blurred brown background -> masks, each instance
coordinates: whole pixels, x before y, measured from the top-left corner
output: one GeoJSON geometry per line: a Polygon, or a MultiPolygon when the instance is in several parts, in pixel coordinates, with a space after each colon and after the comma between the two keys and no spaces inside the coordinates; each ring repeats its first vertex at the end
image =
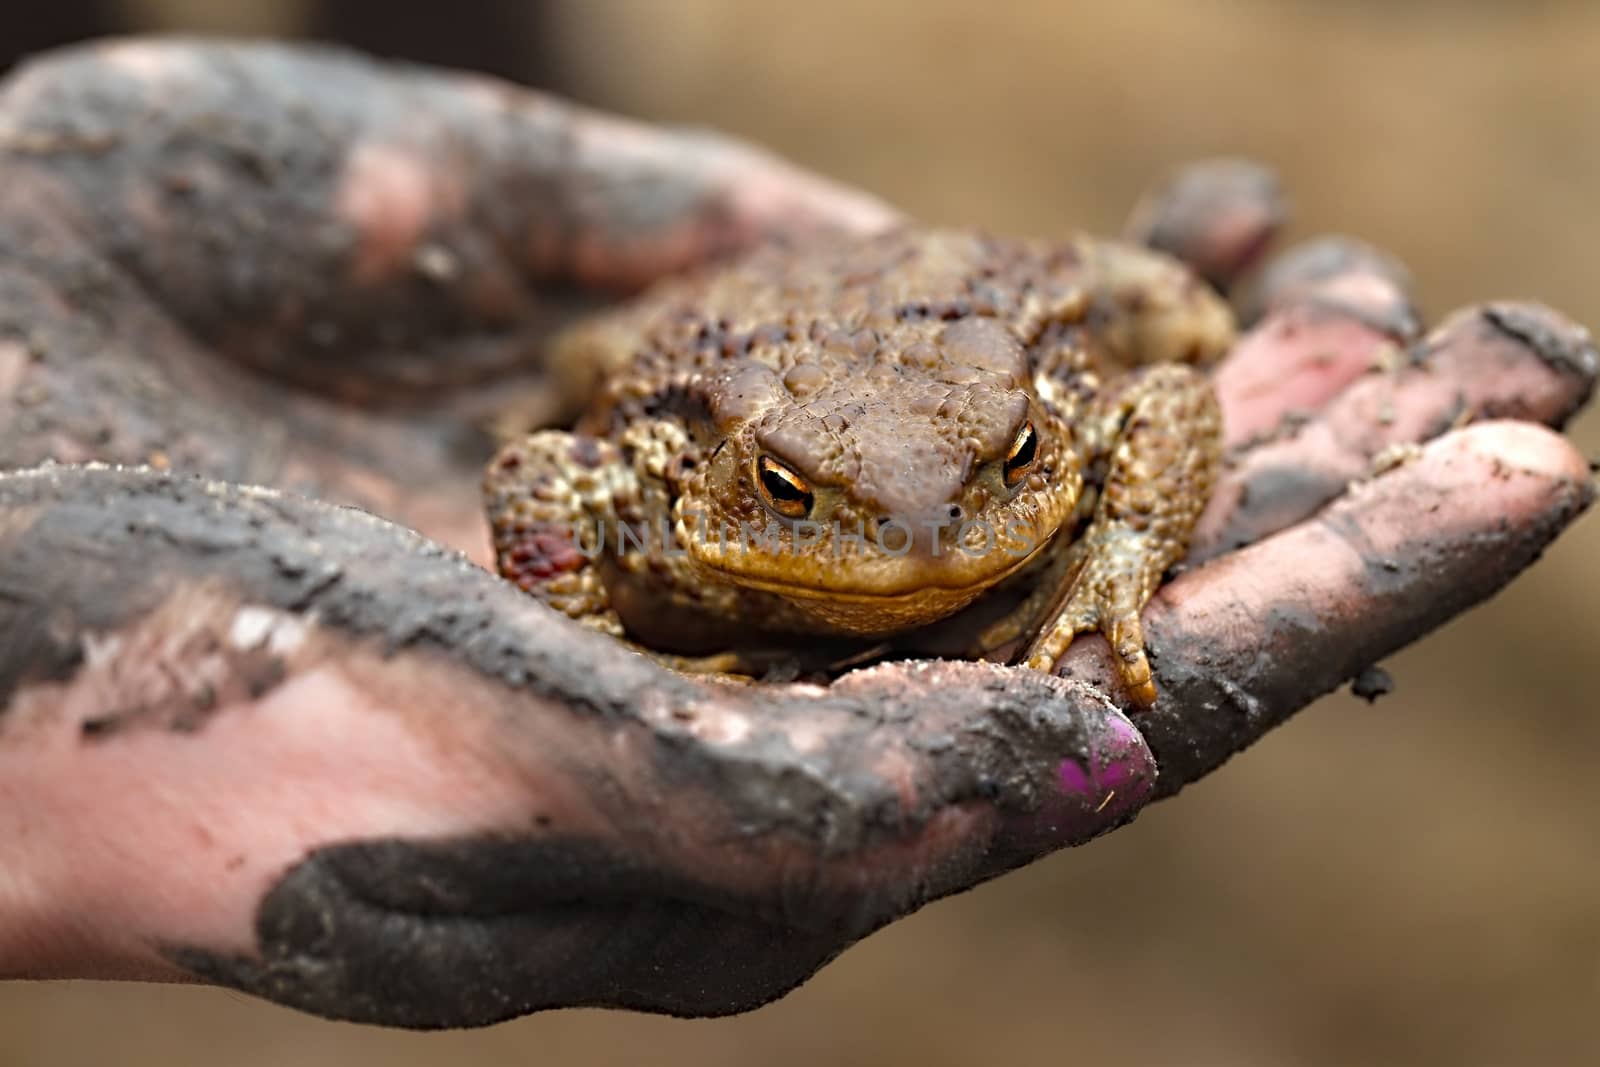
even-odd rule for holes
{"type": "MultiPolygon", "coordinates": [[[[1600,519],[1589,518],[1507,593],[1390,662],[1400,690],[1372,707],[1337,693],[1175,803],[1157,806],[1126,831],[929,909],[862,944],[786,1000],[740,1019],[685,1022],[597,1012],[552,1013],[474,1034],[416,1036],[323,1023],[223,992],[84,984],[0,987],[0,1064],[601,1064],[724,1065],[1082,1063],[1258,1065],[1600,1063],[1600,776],[1591,771],[1600,756],[1600,519]]],[[[421,5],[173,0],[51,4],[59,29],[18,13],[46,40],[74,36],[77,8],[106,26],[336,35],[382,51],[488,68],[644,118],[721,127],[880,193],[927,218],[1019,231],[1114,230],[1139,186],[1177,160],[1222,152],[1250,154],[1280,167],[1297,201],[1297,237],[1330,228],[1360,234],[1395,251],[1416,270],[1430,315],[1489,296],[1535,296],[1600,325],[1600,96],[1600,6],[1561,2],[1317,4],[1311,0],[1001,4],[938,0],[823,0],[777,6],[706,0],[421,5]]],[[[1574,429],[1585,450],[1600,453],[1600,416],[1591,414],[1574,429]]],[[[32,37],[10,33],[7,48],[32,47],[32,37]]]]}

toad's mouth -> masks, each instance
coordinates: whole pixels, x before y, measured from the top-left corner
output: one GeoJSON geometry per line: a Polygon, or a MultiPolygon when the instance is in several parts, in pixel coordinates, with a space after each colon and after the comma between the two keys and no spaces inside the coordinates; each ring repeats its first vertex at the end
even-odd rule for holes
{"type": "Polygon", "coordinates": [[[947,602],[960,597],[974,597],[1003,581],[1035,561],[1050,543],[1048,539],[1034,544],[1028,552],[1005,556],[1005,565],[997,567],[989,556],[903,557],[865,561],[798,560],[793,557],[760,557],[758,565],[749,554],[695,553],[698,562],[741,587],[794,600],[821,600],[868,605],[914,604],[922,601],[947,602]]]}

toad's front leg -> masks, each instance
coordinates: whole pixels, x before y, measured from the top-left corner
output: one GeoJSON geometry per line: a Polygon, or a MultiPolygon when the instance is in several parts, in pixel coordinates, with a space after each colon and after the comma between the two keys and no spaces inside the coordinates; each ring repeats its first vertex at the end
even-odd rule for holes
{"type": "Polygon", "coordinates": [[[1026,664],[1050,672],[1078,633],[1097,630],[1105,635],[1117,659],[1120,676],[1133,699],[1144,706],[1153,703],[1156,693],[1145,651],[1140,612],[1158,587],[1163,573],[1183,556],[1191,533],[1206,503],[1221,460],[1221,421],[1219,408],[1207,377],[1186,365],[1160,365],[1137,370],[1103,400],[1087,422],[1110,466],[1092,521],[1080,540],[1083,561],[1058,608],[1045,618],[1042,630],[1025,655],[1026,664]]]}
{"type": "MultiPolygon", "coordinates": [[[[745,681],[788,666],[798,658],[792,649],[733,649],[700,656],[678,655],[649,648],[632,639],[604,581],[602,559],[623,560],[622,571],[671,574],[680,586],[694,578],[682,554],[661,552],[646,560],[651,536],[665,528],[640,533],[636,520],[641,500],[664,492],[659,449],[648,448],[652,433],[664,427],[641,423],[625,443],[632,445],[638,464],[629,465],[615,442],[557,431],[540,431],[505,445],[484,472],[483,491],[499,573],[524,591],[585,626],[618,638],[667,667],[686,673],[724,676],[745,681]]],[[[666,607],[669,589],[658,590],[666,607]]]]}
{"type": "Polygon", "coordinates": [[[624,627],[608,596],[597,562],[605,537],[616,533],[615,502],[634,475],[613,443],[558,431],[540,431],[505,445],[486,469],[482,486],[491,526],[497,567],[502,576],[555,609],[589,627],[619,637],[624,627]]]}

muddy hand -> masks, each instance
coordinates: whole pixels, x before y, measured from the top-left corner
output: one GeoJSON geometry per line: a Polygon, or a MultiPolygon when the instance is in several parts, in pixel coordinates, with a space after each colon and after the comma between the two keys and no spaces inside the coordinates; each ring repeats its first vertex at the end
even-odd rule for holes
{"type": "Polygon", "coordinates": [[[484,78],[434,74],[326,49],[177,44],[135,40],[69,50],[25,65],[0,86],[0,258],[8,284],[0,290],[0,468],[95,460],[168,467],[361,505],[487,559],[477,482],[501,421],[518,431],[572,402],[540,366],[541,342],[576,313],[665,274],[771,236],[827,226],[874,230],[895,221],[891,209],[744,146],[707,135],[663,131],[591,113],[484,78]]]}
{"type": "MultiPolygon", "coordinates": [[[[554,615],[437,542],[485,556],[475,497],[484,412],[555,410],[560,386],[540,377],[536,342],[572,305],[552,293],[627,287],[786,226],[888,224],[889,210],[739,147],[629,126],[482,81],[391,69],[323,51],[131,43],[77,51],[27,67],[0,93],[0,239],[8,342],[0,343],[0,464],[152,461],[170,471],[54,466],[0,477],[0,975],[137,977],[218,982],[324,1015],[406,1026],[476,1025],[546,1007],[595,1003],[693,1015],[740,1011],[782,994],[862,935],[934,899],[1125,823],[1149,797],[1176,792],[1327,689],[1505,584],[1590,501],[1586,464],[1551,430],[1588,396],[1595,355],[1580,332],[1549,311],[1514,304],[1465,313],[1419,342],[1404,293],[1379,257],[1312,251],[1267,274],[1263,318],[1218,375],[1236,461],[1208,517],[1196,565],[1159,593],[1144,618],[1160,699],[1130,727],[1101,640],[1081,638],[1065,666],[1104,688],[996,665],[899,663],[848,675],[831,687],[723,686],[676,675],[554,615]],[[226,482],[263,482],[376,511],[435,540],[355,510],[226,482]]],[[[1254,258],[1275,214],[1260,182],[1235,169],[1231,193],[1153,200],[1143,225],[1226,284],[1254,258]]]]}

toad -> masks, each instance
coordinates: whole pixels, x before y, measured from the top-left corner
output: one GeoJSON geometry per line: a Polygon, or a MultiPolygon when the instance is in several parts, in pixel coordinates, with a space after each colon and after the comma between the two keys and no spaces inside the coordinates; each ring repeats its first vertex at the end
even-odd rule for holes
{"type": "Polygon", "coordinates": [[[1112,241],[1011,239],[974,232],[905,227],[888,233],[764,247],[727,266],[663,283],[626,306],[572,328],[553,348],[553,366],[590,398],[571,431],[543,430],[507,444],[486,469],[485,494],[500,573],[566,615],[688,666],[752,672],[763,651],[880,647],[917,650],[920,636],[992,597],[1005,606],[961,638],[965,655],[1007,657],[1048,672],[1080,632],[1104,633],[1131,699],[1146,706],[1156,698],[1139,616],[1167,570],[1181,558],[1220,465],[1220,412],[1203,367],[1229,348],[1235,325],[1226,302],[1172,258],[1112,241]]]}

